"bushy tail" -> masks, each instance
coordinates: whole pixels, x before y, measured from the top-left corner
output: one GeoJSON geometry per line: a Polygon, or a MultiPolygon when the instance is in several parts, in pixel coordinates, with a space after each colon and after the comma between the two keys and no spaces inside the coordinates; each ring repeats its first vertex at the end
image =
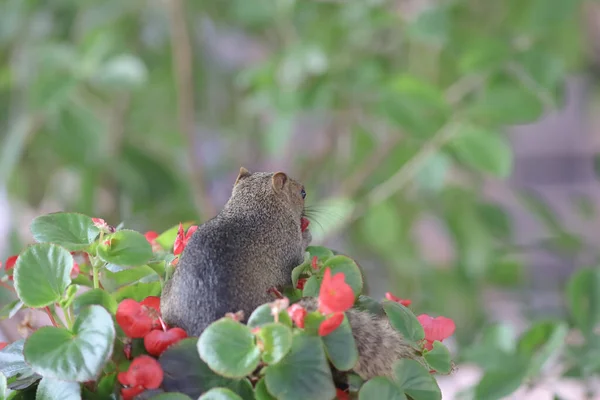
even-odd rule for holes
{"type": "MultiPolygon", "coordinates": [[[[404,338],[402,334],[392,327],[387,317],[374,315],[368,312],[352,308],[346,312],[358,350],[359,358],[353,372],[365,380],[378,376],[385,376],[393,378],[393,364],[401,358],[408,358],[423,362],[422,355],[404,338]]],[[[298,303],[309,311],[314,311],[318,308],[317,298],[304,298],[298,303]]]]}

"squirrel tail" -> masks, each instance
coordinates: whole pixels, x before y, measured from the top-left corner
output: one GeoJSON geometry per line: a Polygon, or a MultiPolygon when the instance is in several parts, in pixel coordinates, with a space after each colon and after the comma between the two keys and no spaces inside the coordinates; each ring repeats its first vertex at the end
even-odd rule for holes
{"type": "MultiPolygon", "coordinates": [[[[407,358],[422,362],[422,355],[404,338],[402,334],[392,327],[387,317],[372,314],[368,312],[352,308],[346,312],[357,347],[359,356],[358,361],[352,371],[357,374],[363,379],[367,380],[376,376],[382,376],[393,377],[393,364],[401,358],[407,358]]],[[[314,311],[318,308],[317,298],[304,298],[298,303],[309,311],[314,311]]]]}

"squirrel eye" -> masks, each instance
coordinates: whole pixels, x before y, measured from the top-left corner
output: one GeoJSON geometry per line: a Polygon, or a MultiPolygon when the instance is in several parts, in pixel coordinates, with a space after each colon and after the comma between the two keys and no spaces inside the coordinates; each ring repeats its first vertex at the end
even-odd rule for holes
{"type": "Polygon", "coordinates": [[[304,188],[301,190],[301,195],[303,199],[306,197],[306,192],[304,188]]]}

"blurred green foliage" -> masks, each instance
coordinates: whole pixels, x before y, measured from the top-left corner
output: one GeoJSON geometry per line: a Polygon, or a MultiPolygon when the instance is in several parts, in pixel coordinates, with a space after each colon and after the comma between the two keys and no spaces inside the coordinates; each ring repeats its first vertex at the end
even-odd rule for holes
{"type": "MultiPolygon", "coordinates": [[[[569,73],[580,71],[585,63],[580,16],[585,2],[578,0],[432,1],[410,0],[226,0],[215,2],[173,1],[5,0],[0,3],[0,187],[7,185],[11,203],[37,207],[47,201],[61,209],[95,215],[137,229],[165,230],[180,220],[205,219],[222,205],[239,167],[285,168],[305,182],[315,211],[315,241],[342,236],[349,254],[357,260],[375,259],[393,279],[389,284],[401,297],[412,297],[421,309],[453,317],[456,323],[459,344],[470,343],[487,321],[481,295],[489,284],[512,288],[523,284],[524,272],[509,216],[502,207],[486,200],[481,193],[485,178],[506,178],[512,173],[513,153],[503,130],[507,125],[531,122],[563,103],[564,80],[569,73]],[[431,260],[415,238],[416,224],[425,217],[437,222],[450,237],[455,254],[443,266],[431,260]],[[181,31],[189,34],[189,43],[182,39],[181,31]],[[203,191],[208,201],[197,201],[203,191]]],[[[554,235],[546,245],[569,255],[584,246],[539,198],[525,192],[520,198],[554,235]]],[[[570,302],[582,302],[570,293],[570,302]]],[[[14,243],[16,253],[24,243],[14,243]]]]}

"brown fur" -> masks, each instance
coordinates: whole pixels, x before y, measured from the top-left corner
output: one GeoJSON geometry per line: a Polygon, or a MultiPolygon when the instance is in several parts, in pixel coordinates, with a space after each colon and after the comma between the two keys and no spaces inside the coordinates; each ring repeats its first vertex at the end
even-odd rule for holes
{"type": "Polygon", "coordinates": [[[161,298],[161,310],[165,323],[183,328],[191,336],[199,336],[208,325],[228,313],[242,310],[247,318],[256,307],[274,299],[266,290],[275,287],[280,287],[291,283],[291,270],[303,262],[304,252],[311,239],[310,231],[301,232],[301,218],[304,213],[304,200],[301,195],[303,185],[282,173],[251,173],[242,168],[235,182],[231,197],[221,212],[214,218],[201,225],[191,238],[183,253],[173,276],[164,286],[161,298]]]}
{"type": "MultiPolygon", "coordinates": [[[[397,330],[392,327],[387,317],[377,316],[365,311],[358,310],[353,308],[346,312],[358,350],[359,358],[353,372],[359,375],[362,379],[366,380],[376,376],[385,376],[393,378],[393,363],[402,358],[409,358],[422,362],[422,355],[412,347],[397,330]]],[[[317,310],[318,302],[316,298],[303,298],[299,303],[309,311],[317,310]]]]}

